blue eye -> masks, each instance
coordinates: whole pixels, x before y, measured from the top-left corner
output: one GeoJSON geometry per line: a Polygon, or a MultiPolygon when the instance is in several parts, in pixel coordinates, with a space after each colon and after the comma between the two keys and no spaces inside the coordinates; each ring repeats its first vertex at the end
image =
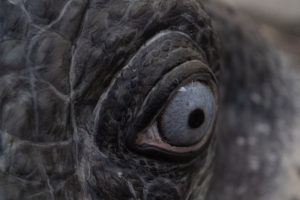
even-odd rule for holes
{"type": "Polygon", "coordinates": [[[210,87],[203,83],[199,82],[192,82],[182,87],[181,87],[173,97],[165,109],[158,121],[158,127],[160,131],[161,136],[164,141],[173,146],[190,146],[195,144],[199,142],[206,134],[214,121],[216,109],[216,103],[214,95],[210,87]]]}

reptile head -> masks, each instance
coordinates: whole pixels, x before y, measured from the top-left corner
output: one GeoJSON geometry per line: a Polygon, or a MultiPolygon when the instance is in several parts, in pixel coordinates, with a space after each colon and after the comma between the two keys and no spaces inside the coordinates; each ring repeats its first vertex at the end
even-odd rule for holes
{"type": "Polygon", "coordinates": [[[265,195],[275,188],[281,168],[284,138],[293,119],[292,81],[282,73],[283,65],[274,50],[259,36],[258,31],[231,9],[213,0],[113,0],[62,0],[58,1],[42,0],[21,1],[17,0],[0,0],[0,199],[102,199],[106,200],[135,199],[187,199],[230,199],[275,199],[265,195]],[[216,48],[215,34],[219,37],[220,49],[216,48]],[[211,193],[206,198],[212,175],[211,193]],[[223,69],[219,73],[219,62],[223,69]],[[218,113],[219,98],[221,107],[218,113]]]}
{"type": "Polygon", "coordinates": [[[0,153],[5,156],[1,161],[0,195],[12,199],[21,197],[75,199],[183,199],[205,198],[211,177],[215,150],[214,127],[218,102],[216,73],[218,69],[218,56],[210,20],[199,1],[186,0],[136,1],[86,1],[74,0],[57,2],[35,0],[33,1],[1,1],[1,54],[3,58],[1,62],[1,140],[0,153]],[[10,187],[14,188],[17,192],[8,192],[10,187]]]}

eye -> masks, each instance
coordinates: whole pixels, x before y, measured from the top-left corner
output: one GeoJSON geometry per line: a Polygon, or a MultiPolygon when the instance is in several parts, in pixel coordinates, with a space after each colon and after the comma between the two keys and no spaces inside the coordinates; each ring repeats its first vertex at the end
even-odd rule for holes
{"type": "Polygon", "coordinates": [[[161,112],[152,125],[137,135],[136,144],[142,146],[143,146],[147,149],[158,149],[172,153],[187,153],[199,150],[203,146],[207,143],[211,135],[216,115],[217,105],[215,88],[203,82],[197,81],[193,81],[178,88],[174,93],[163,110],[161,112]]]}
{"type": "Polygon", "coordinates": [[[215,102],[213,94],[210,88],[205,84],[198,82],[193,82],[182,87],[178,90],[176,94],[167,106],[165,110],[162,114],[158,121],[158,126],[163,140],[169,144],[173,146],[190,146],[195,144],[199,142],[206,134],[213,120],[215,111],[214,108],[215,102]]]}

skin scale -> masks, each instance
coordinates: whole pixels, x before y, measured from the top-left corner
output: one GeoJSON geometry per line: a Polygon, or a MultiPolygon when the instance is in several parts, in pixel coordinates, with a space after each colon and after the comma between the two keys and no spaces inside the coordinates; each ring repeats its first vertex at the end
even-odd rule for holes
{"type": "Polygon", "coordinates": [[[186,0],[140,1],[77,0],[61,1],[35,0],[31,1],[1,0],[0,5],[0,132],[0,199],[177,199],[245,199],[273,199],[265,194],[276,185],[274,180],[280,169],[281,135],[288,125],[292,108],[286,89],[288,84],[277,69],[282,65],[277,55],[250,24],[231,9],[215,1],[186,0]],[[144,149],[137,149],[132,142],[131,137],[150,124],[159,110],[167,104],[169,95],[178,85],[170,81],[187,79],[195,73],[198,79],[210,81],[216,76],[220,102],[218,121],[210,139],[196,155],[175,156],[144,149]],[[178,73],[167,73],[176,68],[178,73]],[[286,123],[277,123],[284,118],[286,123]]]}

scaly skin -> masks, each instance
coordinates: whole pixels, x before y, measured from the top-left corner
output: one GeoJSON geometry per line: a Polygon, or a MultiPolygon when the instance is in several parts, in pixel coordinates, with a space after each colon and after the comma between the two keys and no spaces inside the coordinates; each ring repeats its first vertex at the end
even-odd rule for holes
{"type": "MultiPolygon", "coordinates": [[[[243,21],[233,20],[236,15],[221,4],[202,0],[143,0],[139,1],[111,0],[64,0],[60,1],[40,0],[21,1],[17,0],[0,0],[0,182],[0,199],[103,199],[107,200],[144,199],[223,199],[259,199],[273,181],[270,177],[276,175],[280,159],[279,145],[280,137],[277,123],[281,114],[286,113],[291,108],[287,102],[285,113],[280,106],[286,99],[278,88],[282,81],[274,66],[280,66],[276,55],[254,31],[243,28],[243,21]],[[174,87],[161,79],[177,67],[198,60],[218,76],[221,103],[218,121],[209,141],[193,159],[176,158],[172,154],[162,159],[161,154],[137,152],[127,139],[149,125],[159,107],[163,106],[174,87]],[[270,128],[271,134],[264,134],[254,128],[260,123],[270,128]],[[147,107],[144,101],[149,93],[154,96],[153,107],[147,107]],[[251,149],[248,143],[252,137],[261,142],[251,149]],[[247,144],[240,146],[235,143],[242,136],[247,144]],[[267,159],[270,152],[274,154],[272,162],[267,159]],[[254,168],[250,163],[254,156],[256,162],[254,168]],[[209,197],[208,192],[212,175],[213,179],[209,197]],[[240,192],[234,191],[240,187],[245,188],[240,192]],[[162,88],[164,93],[154,92],[162,88]],[[216,137],[219,142],[216,152],[216,137]],[[216,37],[220,37],[220,43],[216,42],[216,37]]],[[[179,81],[196,72],[185,68],[170,77],[179,81]]]]}

